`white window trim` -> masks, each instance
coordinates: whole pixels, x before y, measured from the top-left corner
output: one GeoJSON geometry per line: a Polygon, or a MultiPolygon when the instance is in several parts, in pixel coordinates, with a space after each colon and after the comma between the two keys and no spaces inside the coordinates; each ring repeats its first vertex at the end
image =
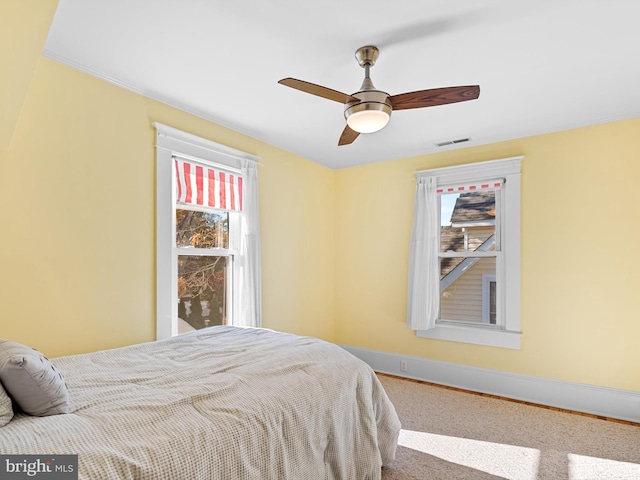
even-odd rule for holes
{"type": "Polygon", "coordinates": [[[505,315],[502,319],[503,329],[485,325],[477,326],[459,323],[437,322],[433,329],[416,331],[419,337],[514,349],[520,349],[521,341],[520,310],[520,267],[521,223],[520,219],[521,205],[521,163],[525,156],[520,156],[450,167],[439,168],[415,172],[417,176],[435,177],[437,186],[494,179],[499,177],[505,179],[503,190],[504,195],[501,221],[504,228],[501,248],[503,257],[502,268],[495,273],[501,279],[502,287],[496,292],[501,311],[505,315]]]}
{"type": "MultiPolygon", "coordinates": [[[[158,340],[177,335],[177,323],[172,320],[177,317],[178,304],[175,300],[177,289],[177,249],[175,245],[175,236],[176,182],[174,172],[173,155],[188,159],[193,159],[221,165],[233,170],[239,171],[242,158],[257,161],[258,157],[179,130],[156,122],[152,124],[156,130],[156,339],[158,340]]],[[[238,312],[237,303],[230,306],[234,312],[238,312]]],[[[233,295],[233,303],[237,302],[238,295],[233,295]]],[[[233,275],[233,280],[237,279],[237,275],[233,275]]],[[[195,254],[192,249],[188,254],[195,254]]],[[[232,290],[237,291],[236,284],[232,290]]]]}

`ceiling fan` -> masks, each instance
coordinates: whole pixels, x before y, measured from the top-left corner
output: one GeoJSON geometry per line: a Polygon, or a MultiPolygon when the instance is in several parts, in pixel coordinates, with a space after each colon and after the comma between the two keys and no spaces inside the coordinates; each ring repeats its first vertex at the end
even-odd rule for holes
{"type": "Polygon", "coordinates": [[[376,89],[370,77],[370,69],[375,63],[379,55],[379,48],[370,45],[361,47],[355,52],[355,56],[360,66],[365,69],[365,77],[359,91],[349,95],[323,86],[292,78],[284,78],[277,83],[308,93],[344,104],[345,108],[344,113],[347,124],[340,137],[338,146],[350,144],[362,133],[371,133],[382,129],[388,122],[392,111],[418,108],[442,105],[476,99],[479,97],[480,89],[479,85],[449,87],[421,90],[391,96],[387,93],[376,89]]]}

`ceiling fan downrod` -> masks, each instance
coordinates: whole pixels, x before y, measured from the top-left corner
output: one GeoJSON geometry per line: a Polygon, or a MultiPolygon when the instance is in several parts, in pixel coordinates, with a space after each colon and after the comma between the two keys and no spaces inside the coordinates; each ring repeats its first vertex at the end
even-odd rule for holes
{"type": "Polygon", "coordinates": [[[365,69],[365,78],[361,87],[361,91],[368,90],[376,90],[370,78],[370,67],[374,66],[376,61],[379,56],[379,49],[374,46],[371,45],[367,46],[361,47],[355,52],[355,56],[360,66],[365,69]]]}

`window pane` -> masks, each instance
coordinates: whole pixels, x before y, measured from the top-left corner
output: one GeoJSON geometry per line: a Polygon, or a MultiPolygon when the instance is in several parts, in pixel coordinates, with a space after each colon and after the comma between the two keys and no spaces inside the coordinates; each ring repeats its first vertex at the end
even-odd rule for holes
{"type": "Polygon", "coordinates": [[[440,199],[441,216],[440,251],[445,252],[457,252],[481,250],[488,250],[487,241],[491,242],[495,237],[496,228],[495,223],[496,209],[495,194],[493,190],[455,194],[441,194],[440,199]]]}
{"type": "Polygon", "coordinates": [[[229,248],[229,212],[208,212],[180,209],[176,209],[176,247],[183,247],[206,248],[229,248]]]}
{"type": "Polygon", "coordinates": [[[182,321],[179,331],[183,332],[208,326],[226,324],[227,301],[229,301],[227,289],[228,281],[228,266],[230,262],[230,257],[222,256],[197,256],[179,255],[178,260],[178,316],[182,321]]]}
{"type": "MultiPolygon", "coordinates": [[[[496,257],[470,258],[455,257],[457,258],[443,258],[440,262],[441,282],[440,280],[441,290],[440,319],[447,320],[482,323],[483,301],[483,275],[496,275],[496,257]]],[[[485,301],[490,301],[489,295],[485,301]]]]}
{"type": "Polygon", "coordinates": [[[495,325],[497,317],[497,301],[496,282],[492,281],[489,285],[489,323],[495,325]]]}
{"type": "Polygon", "coordinates": [[[456,202],[460,194],[448,194],[440,194],[440,224],[443,226],[451,224],[451,219],[456,202]]]}

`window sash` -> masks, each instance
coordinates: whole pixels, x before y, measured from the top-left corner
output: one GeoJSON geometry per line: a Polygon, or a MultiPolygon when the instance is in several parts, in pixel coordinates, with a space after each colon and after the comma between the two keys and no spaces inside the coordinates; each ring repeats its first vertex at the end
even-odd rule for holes
{"type": "Polygon", "coordinates": [[[181,256],[233,256],[237,253],[235,250],[220,248],[204,248],[182,247],[176,247],[175,250],[176,253],[181,256]]]}
{"type": "MultiPolygon", "coordinates": [[[[442,195],[446,195],[458,193],[468,193],[476,191],[485,191],[494,190],[495,211],[496,210],[494,219],[491,223],[485,222],[485,224],[478,224],[478,226],[495,226],[495,251],[502,251],[502,225],[504,221],[504,207],[503,203],[504,193],[503,189],[506,179],[469,183],[448,187],[442,187],[448,191],[438,191],[437,190],[438,208],[438,225],[441,225],[441,220],[442,210],[441,199],[442,195]],[[474,189],[459,192],[457,191],[449,192],[448,188],[466,188],[478,185],[482,187],[486,186],[488,188],[474,189]]],[[[438,249],[440,252],[440,235],[438,241],[438,249]]]]}
{"type": "Polygon", "coordinates": [[[455,258],[459,257],[472,258],[476,257],[480,258],[487,257],[498,257],[500,253],[499,251],[470,251],[452,252],[446,251],[448,252],[439,252],[438,255],[439,258],[455,258]]]}
{"type": "MultiPolygon", "coordinates": [[[[233,325],[233,322],[235,310],[234,309],[237,304],[236,298],[237,296],[237,288],[234,288],[235,283],[234,268],[235,257],[227,250],[221,253],[220,249],[203,249],[181,248],[175,248],[174,260],[177,266],[179,257],[199,256],[218,257],[227,257],[228,263],[225,270],[225,291],[226,298],[224,316],[228,325],[233,325]],[[198,249],[198,253],[193,251],[198,249]]],[[[174,293],[179,297],[179,292],[177,291],[174,293]]],[[[176,287],[178,284],[176,277],[176,287]]]]}
{"type": "MultiPolygon", "coordinates": [[[[495,258],[495,270],[490,274],[483,274],[478,278],[479,284],[475,287],[480,289],[480,309],[476,312],[476,316],[473,321],[469,321],[458,319],[448,318],[443,313],[442,294],[456,282],[448,280],[447,282],[447,277],[440,279],[439,314],[435,324],[447,324],[454,325],[456,324],[477,326],[479,328],[491,328],[506,329],[504,321],[506,317],[502,300],[502,287],[503,277],[502,273],[504,256],[499,252],[495,252],[497,255],[486,255],[465,257],[465,259],[472,258],[495,258]],[[490,324],[484,321],[485,312],[484,311],[484,277],[491,276],[496,284],[496,324],[490,324]]],[[[471,269],[462,271],[458,278],[462,278],[464,275],[469,273],[471,269]]],[[[471,293],[471,301],[474,297],[471,293]]],[[[460,256],[455,257],[460,259],[460,256]]]]}

